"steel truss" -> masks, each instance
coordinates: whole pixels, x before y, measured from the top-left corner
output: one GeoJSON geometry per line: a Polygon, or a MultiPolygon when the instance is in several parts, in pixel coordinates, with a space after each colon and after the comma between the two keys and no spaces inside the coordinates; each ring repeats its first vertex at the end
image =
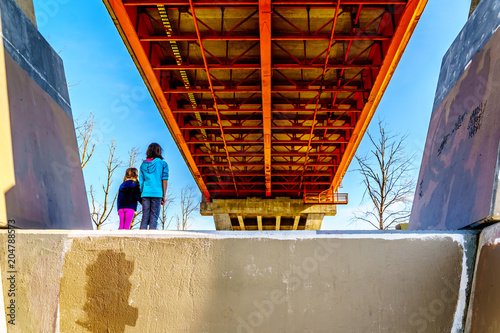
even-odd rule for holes
{"type": "Polygon", "coordinates": [[[311,193],[331,193],[322,197],[330,198],[336,192],[421,13],[427,1],[387,0],[291,1],[255,0],[251,1],[195,0],[162,1],[158,0],[104,0],[156,101],[158,106],[205,198],[220,197],[269,196],[311,197],[311,193]]]}

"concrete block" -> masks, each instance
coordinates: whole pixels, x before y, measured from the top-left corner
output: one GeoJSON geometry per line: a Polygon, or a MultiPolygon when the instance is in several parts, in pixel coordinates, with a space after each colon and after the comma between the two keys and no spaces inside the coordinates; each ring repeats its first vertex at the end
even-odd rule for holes
{"type": "Polygon", "coordinates": [[[467,318],[467,323],[465,332],[500,332],[500,319],[499,315],[500,303],[500,265],[498,264],[500,261],[500,224],[496,224],[485,229],[481,232],[475,269],[472,289],[467,318]]]}
{"type": "MultiPolygon", "coordinates": [[[[385,332],[460,332],[463,328],[470,273],[475,254],[476,235],[469,232],[438,233],[424,232],[357,232],[349,233],[327,232],[244,232],[84,231],[21,231],[16,232],[16,326],[8,325],[8,333],[27,332],[208,332],[385,332]]],[[[8,232],[0,231],[0,257],[7,258],[8,232]]],[[[3,295],[6,303],[11,301],[4,274],[3,295]]],[[[8,272],[8,260],[0,260],[0,272],[8,272]]]]}

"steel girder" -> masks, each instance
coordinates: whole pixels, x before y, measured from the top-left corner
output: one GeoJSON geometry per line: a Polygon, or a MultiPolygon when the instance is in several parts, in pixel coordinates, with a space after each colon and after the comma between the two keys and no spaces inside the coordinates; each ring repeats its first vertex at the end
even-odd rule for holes
{"type": "Polygon", "coordinates": [[[251,1],[195,0],[162,1],[157,0],[103,0],[107,7],[196,181],[207,200],[213,197],[277,196],[303,197],[322,192],[328,197],[337,190],[427,1],[423,0],[351,0],[329,1],[255,0],[251,1]]]}

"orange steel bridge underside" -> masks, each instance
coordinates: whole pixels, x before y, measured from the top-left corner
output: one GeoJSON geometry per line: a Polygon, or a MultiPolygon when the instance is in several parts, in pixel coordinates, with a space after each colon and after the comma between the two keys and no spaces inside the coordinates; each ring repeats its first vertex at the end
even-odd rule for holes
{"type": "Polygon", "coordinates": [[[336,203],[347,203],[347,197],[335,194],[426,4],[427,0],[347,0],[333,1],[251,0],[247,1],[185,0],[171,1],[147,0],[103,0],[150,91],[169,129],[206,200],[213,198],[276,197],[283,196],[336,203]]]}

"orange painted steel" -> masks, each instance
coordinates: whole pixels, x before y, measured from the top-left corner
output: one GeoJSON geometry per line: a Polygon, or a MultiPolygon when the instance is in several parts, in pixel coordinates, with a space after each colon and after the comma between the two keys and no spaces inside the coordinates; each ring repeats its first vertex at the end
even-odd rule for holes
{"type": "MultiPolygon", "coordinates": [[[[189,0],[179,1],[153,0],[141,0],[137,1],[133,0],[126,0],[124,2],[125,6],[146,6],[167,5],[175,7],[184,6],[189,6],[189,0]]],[[[194,6],[202,6],[210,8],[213,8],[217,6],[253,6],[258,5],[258,0],[252,1],[228,1],[220,0],[206,1],[200,0],[202,1],[194,1],[194,6]]],[[[306,0],[300,1],[273,1],[273,4],[278,5],[287,5],[294,6],[298,5],[307,6],[331,6],[335,1],[328,0],[320,1],[310,1],[306,0]]],[[[343,0],[345,4],[378,5],[399,5],[408,3],[404,0],[369,0],[365,1],[355,0],[343,0]]]]}
{"type": "MultiPolygon", "coordinates": [[[[327,48],[325,60],[321,77],[321,82],[318,93],[315,107],[313,117],[308,143],[306,151],[302,173],[305,173],[307,163],[310,152],[311,143],[314,135],[314,131],[316,124],[316,120],[320,97],[323,92],[323,86],[325,74],[327,70],[329,58],[334,36],[336,23],[338,18],[340,7],[340,0],[338,0],[336,5],[335,12],[332,25],[331,34],[329,39],[329,43],[327,48]]],[[[299,188],[299,194],[301,190],[303,183],[303,174],[300,179],[299,188]]]]}
{"type": "Polygon", "coordinates": [[[338,204],[347,202],[347,195],[336,193],[423,10],[428,0],[240,0],[103,0],[201,191],[206,199],[257,196],[285,196],[323,203],[338,204]],[[165,19],[170,23],[166,26],[162,23],[165,19]]]}
{"type": "Polygon", "coordinates": [[[271,0],[259,0],[260,48],[262,94],[263,131],[264,141],[264,166],[265,178],[266,196],[271,196],[271,78],[272,74],[271,67],[271,0]]]}
{"type": "Polygon", "coordinates": [[[193,17],[194,24],[196,31],[205,68],[207,74],[207,78],[209,83],[211,95],[212,95],[214,103],[214,109],[215,109],[218,121],[218,126],[220,130],[222,139],[224,144],[224,147],[228,161],[229,168],[232,175],[233,182],[235,190],[236,196],[238,196],[238,188],[235,180],[234,171],[232,165],[226,140],[223,127],[219,110],[210,73],[208,66],[207,60],[201,37],[197,18],[194,10],[193,1],[189,0],[191,10],[191,14],[193,17]]]}
{"type": "Polygon", "coordinates": [[[304,193],[304,203],[307,204],[348,204],[348,193],[327,193],[330,191],[325,191],[320,193],[304,193]]]}
{"type": "Polygon", "coordinates": [[[352,135],[352,139],[347,146],[345,154],[335,175],[330,190],[334,192],[340,187],[343,178],[352,160],[366,130],[384,93],[414,30],[423,11],[427,3],[427,0],[414,0],[409,2],[402,16],[400,23],[397,28],[384,62],[372,89],[369,99],[362,112],[357,126],[352,135]]]}
{"type": "Polygon", "coordinates": [[[121,30],[122,38],[126,38],[130,53],[135,57],[136,64],[143,77],[159,108],[160,112],[173,136],[179,148],[191,171],[196,182],[206,199],[210,200],[210,194],[203,180],[200,172],[191,154],[172,112],[154,72],[150,62],[146,55],[124,6],[123,1],[117,0],[110,0],[105,2],[112,17],[116,19],[115,23],[118,23],[121,30]]]}

